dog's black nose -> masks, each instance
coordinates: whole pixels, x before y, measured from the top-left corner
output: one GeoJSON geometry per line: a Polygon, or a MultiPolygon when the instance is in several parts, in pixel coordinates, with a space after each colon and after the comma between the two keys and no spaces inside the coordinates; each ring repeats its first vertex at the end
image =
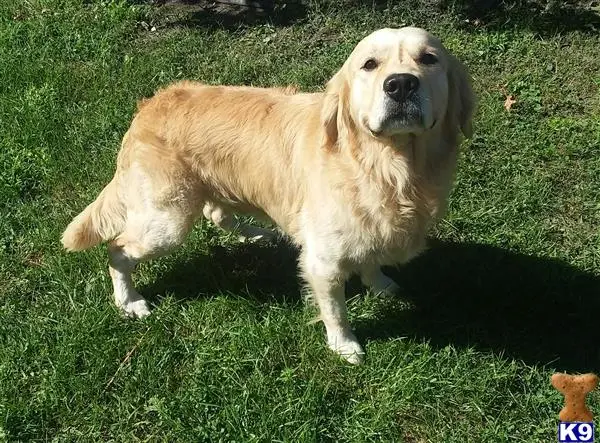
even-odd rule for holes
{"type": "Polygon", "coordinates": [[[384,79],[383,88],[386,94],[395,101],[401,101],[406,99],[412,95],[417,89],[419,85],[419,80],[415,75],[404,73],[393,74],[384,79]]]}

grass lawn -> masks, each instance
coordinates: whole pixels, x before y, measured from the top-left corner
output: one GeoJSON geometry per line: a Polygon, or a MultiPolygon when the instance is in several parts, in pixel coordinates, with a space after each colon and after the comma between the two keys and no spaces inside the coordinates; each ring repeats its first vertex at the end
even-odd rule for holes
{"type": "MultiPolygon", "coordinates": [[[[160,7],[143,2],[75,0],[2,0],[0,7],[0,441],[238,441],[555,442],[562,396],[551,387],[548,377],[555,371],[600,372],[600,19],[581,5],[477,2],[441,2],[433,0],[311,2],[302,7],[291,4],[271,17],[237,17],[191,5],[173,4],[160,7]],[[401,270],[389,270],[405,290],[401,298],[372,296],[354,282],[347,287],[351,320],[368,354],[365,366],[351,368],[326,349],[322,325],[308,324],[316,312],[303,304],[295,269],[295,252],[286,246],[242,246],[202,221],[177,253],[141,266],[137,286],[154,304],[154,314],[140,322],[121,318],[111,300],[105,246],[73,256],[62,252],[58,239],[68,220],[92,200],[113,174],[115,155],[139,98],[176,79],[189,78],[211,83],[274,85],[295,84],[307,90],[320,90],[361,38],[381,26],[426,26],[470,67],[479,101],[474,138],[465,142],[448,216],[432,231],[431,250],[401,270]],[[517,101],[508,112],[503,105],[508,95],[517,101]]],[[[600,417],[600,394],[594,393],[587,402],[600,417]]]]}

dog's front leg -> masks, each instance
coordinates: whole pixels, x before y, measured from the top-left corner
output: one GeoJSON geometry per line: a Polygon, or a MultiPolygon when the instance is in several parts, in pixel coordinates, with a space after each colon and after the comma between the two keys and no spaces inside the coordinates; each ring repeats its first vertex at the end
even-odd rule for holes
{"type": "Polygon", "coordinates": [[[362,283],[373,290],[376,294],[395,295],[400,292],[400,288],[395,281],[383,274],[379,265],[363,265],[360,270],[360,275],[362,283]]]}
{"type": "Polygon", "coordinates": [[[320,311],[320,317],[326,328],[328,344],[330,348],[352,364],[361,364],[364,358],[364,351],[352,331],[348,320],[344,290],[345,276],[336,265],[325,260],[317,255],[313,256],[306,255],[303,261],[304,275],[312,290],[320,311]]]}

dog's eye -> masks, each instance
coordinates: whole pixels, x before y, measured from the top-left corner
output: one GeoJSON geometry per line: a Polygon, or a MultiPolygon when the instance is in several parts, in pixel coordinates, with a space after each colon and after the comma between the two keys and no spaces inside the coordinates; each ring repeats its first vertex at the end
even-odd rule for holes
{"type": "Polygon", "coordinates": [[[427,65],[431,65],[436,64],[438,60],[436,56],[430,53],[425,53],[420,56],[420,57],[418,61],[419,63],[427,65]]]}
{"type": "Polygon", "coordinates": [[[371,58],[366,61],[362,67],[362,69],[366,70],[367,71],[371,71],[378,67],[378,63],[375,59],[371,58]]]}

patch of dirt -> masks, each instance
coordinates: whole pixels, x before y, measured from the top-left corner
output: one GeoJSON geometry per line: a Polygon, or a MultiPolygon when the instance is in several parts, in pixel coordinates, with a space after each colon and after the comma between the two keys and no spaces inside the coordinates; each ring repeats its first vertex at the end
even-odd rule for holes
{"type": "Polygon", "coordinates": [[[220,0],[216,1],[204,0],[137,0],[138,2],[156,6],[156,21],[162,25],[173,26],[186,26],[235,29],[245,25],[253,25],[265,22],[280,26],[286,26],[304,18],[306,14],[306,6],[299,1],[247,0],[220,0]]]}

